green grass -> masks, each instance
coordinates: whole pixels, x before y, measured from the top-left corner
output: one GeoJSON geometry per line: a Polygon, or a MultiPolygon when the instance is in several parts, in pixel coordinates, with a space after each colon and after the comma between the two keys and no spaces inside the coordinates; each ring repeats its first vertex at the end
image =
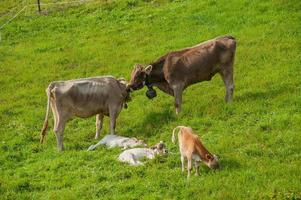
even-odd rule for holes
{"type": "MultiPolygon", "coordinates": [[[[0,199],[267,199],[301,199],[301,69],[301,4],[299,0],[249,1],[177,0],[173,1],[163,0],[146,1],[138,0],[120,0],[85,4],[74,6],[55,6],[44,8],[44,15],[37,15],[34,8],[29,9],[1,31],[0,56],[0,199]],[[108,74],[129,79],[132,66],[136,63],[148,63],[169,51],[193,45],[216,36],[231,34],[237,38],[237,51],[235,61],[235,91],[233,104],[224,104],[224,86],[220,77],[215,76],[212,81],[191,86],[184,92],[182,113],[176,117],[173,105],[173,98],[157,90],[159,96],[151,101],[144,96],[145,89],[133,93],[131,102],[128,109],[122,111],[118,120],[117,131],[120,135],[133,136],[146,140],[150,145],[162,140],[167,142],[169,150],[174,153],[178,153],[178,146],[171,143],[171,131],[177,125],[189,125],[198,132],[207,148],[219,156],[221,161],[221,170],[214,172],[202,166],[200,171],[202,175],[186,180],[186,174],[181,174],[179,154],[172,154],[167,157],[160,157],[141,167],[131,167],[115,161],[121,149],[108,150],[101,148],[93,152],[85,151],[94,142],[94,118],[86,120],[76,119],[68,123],[65,132],[64,141],[66,149],[62,154],[57,151],[55,137],[51,129],[46,137],[46,142],[43,146],[39,145],[39,132],[43,124],[46,107],[46,87],[52,80],[64,80],[108,74]]],[[[0,2],[1,13],[5,13],[14,4],[9,0],[0,2]]],[[[102,136],[108,133],[108,119],[104,124],[102,136]]]]}

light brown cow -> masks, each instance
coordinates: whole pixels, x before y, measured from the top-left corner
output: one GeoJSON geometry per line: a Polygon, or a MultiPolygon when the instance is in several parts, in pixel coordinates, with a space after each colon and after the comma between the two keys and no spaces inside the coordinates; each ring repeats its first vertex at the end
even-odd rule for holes
{"type": "Polygon", "coordinates": [[[225,98],[226,102],[231,102],[234,89],[233,74],[233,65],[236,47],[236,40],[231,36],[223,36],[208,41],[195,46],[168,53],[149,65],[145,68],[138,64],[134,68],[132,72],[130,84],[134,90],[141,89],[145,84],[148,88],[146,95],[150,98],[156,97],[156,93],[152,86],[155,86],[164,92],[175,97],[176,114],[180,113],[182,100],[182,93],[184,89],[193,84],[204,81],[209,81],[216,73],[220,74],[226,87],[226,93],[225,98]]]}
{"type": "Polygon", "coordinates": [[[57,140],[57,145],[60,152],[64,149],[63,142],[63,134],[65,126],[68,120],[75,116],[77,117],[84,118],[90,117],[96,115],[96,132],[95,139],[99,138],[99,134],[102,127],[104,116],[110,116],[110,133],[115,135],[115,128],[116,120],[124,104],[126,108],[126,102],[130,100],[129,93],[130,89],[126,86],[126,82],[123,80],[117,80],[116,78],[109,76],[103,76],[101,77],[97,77],[73,80],[52,82],[46,90],[48,99],[46,116],[43,128],[42,127],[40,142],[43,143],[44,138],[48,126],[49,108],[51,107],[54,118],[54,130],[57,140]]]}
{"type": "Polygon", "coordinates": [[[188,163],[187,167],[188,173],[188,177],[190,176],[190,172],[192,168],[192,161],[193,159],[195,163],[196,173],[197,176],[199,174],[198,171],[199,164],[202,160],[209,168],[213,169],[217,169],[219,166],[218,157],[212,154],[204,147],[199,138],[193,131],[190,127],[180,126],[176,126],[178,127],[174,128],[172,138],[172,142],[174,143],[176,142],[176,138],[175,133],[177,129],[180,129],[178,133],[179,146],[181,155],[182,171],[183,173],[184,171],[184,162],[186,157],[188,163]]]}

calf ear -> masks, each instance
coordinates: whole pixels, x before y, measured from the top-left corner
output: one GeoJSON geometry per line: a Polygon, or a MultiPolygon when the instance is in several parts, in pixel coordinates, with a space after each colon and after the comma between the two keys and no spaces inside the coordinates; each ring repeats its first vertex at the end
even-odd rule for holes
{"type": "Polygon", "coordinates": [[[210,154],[206,154],[206,159],[208,160],[212,160],[213,158],[210,154]]]}
{"type": "Polygon", "coordinates": [[[148,65],[145,69],[145,71],[144,69],[145,73],[149,75],[152,70],[152,65],[148,65]]]}

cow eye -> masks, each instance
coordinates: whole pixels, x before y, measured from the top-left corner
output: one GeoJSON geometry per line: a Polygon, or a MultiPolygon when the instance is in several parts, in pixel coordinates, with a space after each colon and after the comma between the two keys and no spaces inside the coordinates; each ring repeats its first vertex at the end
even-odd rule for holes
{"type": "Polygon", "coordinates": [[[142,79],[142,77],[140,75],[135,78],[139,81],[143,80],[142,79]]]}

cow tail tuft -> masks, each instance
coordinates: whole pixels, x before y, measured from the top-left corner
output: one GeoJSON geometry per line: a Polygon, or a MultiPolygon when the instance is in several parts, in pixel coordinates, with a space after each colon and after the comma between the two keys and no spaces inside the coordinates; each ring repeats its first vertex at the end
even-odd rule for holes
{"type": "Polygon", "coordinates": [[[47,132],[48,124],[49,113],[50,107],[50,93],[52,88],[53,88],[52,84],[51,83],[47,89],[46,88],[47,100],[47,106],[45,119],[42,130],[41,129],[40,138],[40,143],[42,144],[44,142],[44,138],[47,132]]]}

